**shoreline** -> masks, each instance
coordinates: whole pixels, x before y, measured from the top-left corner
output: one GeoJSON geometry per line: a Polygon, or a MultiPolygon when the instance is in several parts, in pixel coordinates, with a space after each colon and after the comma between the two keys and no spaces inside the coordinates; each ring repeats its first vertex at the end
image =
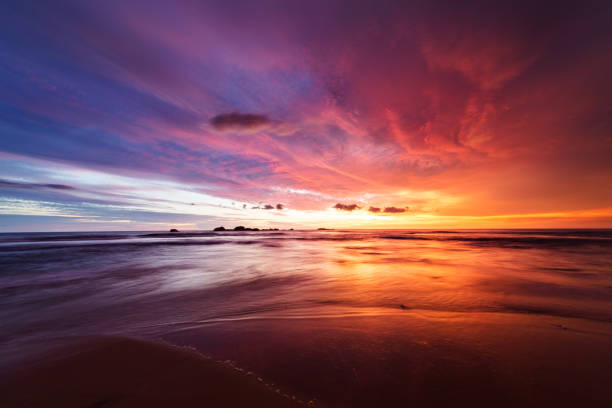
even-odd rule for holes
{"type": "Polygon", "coordinates": [[[300,319],[300,325],[281,319],[245,320],[175,331],[153,339],[111,336],[66,337],[48,341],[40,348],[22,348],[23,359],[7,366],[0,378],[0,407],[134,407],[181,406],[236,407],[241,406],[289,407],[320,406],[348,407],[398,406],[409,404],[416,407],[475,406],[609,406],[612,394],[604,383],[612,358],[607,350],[612,329],[611,324],[538,315],[478,313],[474,315],[441,313],[425,314],[406,311],[395,315],[300,319]]]}
{"type": "Polygon", "coordinates": [[[276,390],[264,383],[261,377],[233,366],[228,362],[219,362],[205,356],[193,349],[160,342],[124,337],[111,337],[97,336],[72,339],[63,341],[28,359],[0,377],[0,406],[7,407],[165,407],[171,406],[190,407],[232,407],[255,406],[278,407],[302,407],[308,404],[276,390]]]}

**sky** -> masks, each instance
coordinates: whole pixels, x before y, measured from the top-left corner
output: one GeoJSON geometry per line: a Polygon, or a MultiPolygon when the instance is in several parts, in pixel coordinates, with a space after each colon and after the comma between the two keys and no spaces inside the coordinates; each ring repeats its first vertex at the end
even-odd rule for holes
{"type": "Polygon", "coordinates": [[[523,1],[500,2],[408,1],[190,1],[7,1],[0,4],[0,231],[47,231],[209,229],[220,225],[286,228],[557,228],[612,227],[612,3],[523,1]]]}

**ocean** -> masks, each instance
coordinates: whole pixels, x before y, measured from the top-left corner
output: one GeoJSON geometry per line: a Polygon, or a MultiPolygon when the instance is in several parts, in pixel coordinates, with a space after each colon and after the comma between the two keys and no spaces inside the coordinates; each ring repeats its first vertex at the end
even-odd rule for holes
{"type": "Polygon", "coordinates": [[[607,372],[612,365],[612,230],[312,230],[308,231],[190,232],[0,233],[0,366],[8,369],[54,340],[77,336],[123,336],[157,340],[195,348],[202,353],[257,373],[276,387],[319,404],[334,406],[394,406],[398,404],[530,406],[561,401],[604,406],[612,401],[607,372]]]}

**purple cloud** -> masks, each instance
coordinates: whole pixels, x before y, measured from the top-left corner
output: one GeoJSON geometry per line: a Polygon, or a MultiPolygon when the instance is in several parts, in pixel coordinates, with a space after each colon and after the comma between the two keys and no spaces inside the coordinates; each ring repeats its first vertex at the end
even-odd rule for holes
{"type": "Polygon", "coordinates": [[[220,114],[210,119],[209,123],[217,130],[242,130],[240,129],[248,130],[257,129],[271,124],[271,120],[265,115],[246,113],[232,112],[230,113],[220,114]]]}
{"type": "Polygon", "coordinates": [[[405,208],[401,208],[390,206],[392,207],[385,207],[383,212],[386,213],[402,213],[406,211],[406,209],[405,208]]]}
{"type": "Polygon", "coordinates": [[[41,184],[37,183],[15,182],[0,179],[0,188],[7,188],[30,189],[44,189],[67,190],[74,190],[74,187],[68,185],[60,184],[41,184]]]}
{"type": "Polygon", "coordinates": [[[357,209],[361,208],[356,204],[347,204],[337,203],[332,207],[339,210],[348,211],[350,212],[356,209],[357,209]]]}

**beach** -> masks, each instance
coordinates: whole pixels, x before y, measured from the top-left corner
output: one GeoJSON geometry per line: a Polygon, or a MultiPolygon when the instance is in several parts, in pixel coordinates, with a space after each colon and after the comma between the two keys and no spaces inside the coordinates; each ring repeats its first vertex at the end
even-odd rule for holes
{"type": "Polygon", "coordinates": [[[25,366],[15,369],[15,373],[7,378],[3,378],[0,387],[0,405],[7,407],[164,407],[172,406],[191,407],[209,406],[228,407],[258,406],[277,407],[295,407],[301,405],[287,396],[283,396],[261,382],[251,373],[247,374],[227,364],[220,363],[204,357],[196,351],[164,344],[124,338],[97,337],[92,338],[65,340],[41,355],[34,361],[26,361],[25,366]]]}
{"type": "Polygon", "coordinates": [[[1,406],[291,406],[362,407],[408,405],[418,407],[467,406],[610,406],[609,372],[612,362],[612,233],[607,230],[375,231],[341,231],[191,232],[172,235],[157,233],[75,234],[3,234],[0,252],[6,266],[1,277],[1,406]]]}
{"type": "Polygon", "coordinates": [[[311,1],[195,0],[1,0],[0,9],[0,408],[226,407],[381,408],[612,408],[612,1],[424,1],[320,0],[311,1]]]}

